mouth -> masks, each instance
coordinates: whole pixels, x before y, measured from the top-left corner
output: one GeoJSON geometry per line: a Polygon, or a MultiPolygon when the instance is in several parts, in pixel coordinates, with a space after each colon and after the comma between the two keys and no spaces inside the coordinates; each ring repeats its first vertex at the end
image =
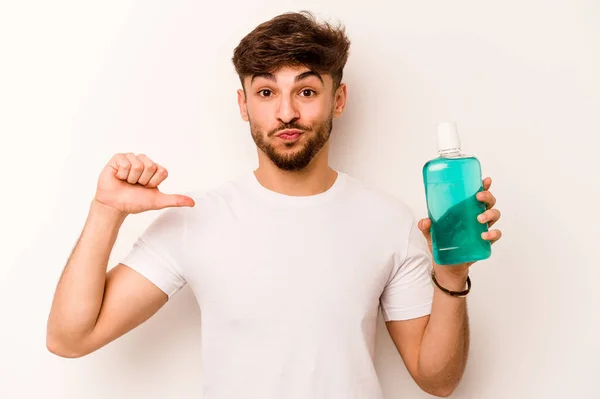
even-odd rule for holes
{"type": "Polygon", "coordinates": [[[301,130],[293,129],[287,129],[281,131],[276,134],[276,137],[280,138],[284,140],[289,140],[287,141],[295,140],[303,133],[301,130]]]}

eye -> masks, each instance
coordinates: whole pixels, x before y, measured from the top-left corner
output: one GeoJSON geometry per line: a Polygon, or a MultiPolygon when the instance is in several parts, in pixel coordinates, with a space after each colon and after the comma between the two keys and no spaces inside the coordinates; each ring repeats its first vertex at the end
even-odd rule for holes
{"type": "Polygon", "coordinates": [[[306,97],[310,97],[315,95],[317,93],[313,90],[309,89],[304,89],[303,91],[302,89],[301,95],[306,97]]]}
{"type": "Polygon", "coordinates": [[[271,90],[267,89],[262,89],[264,90],[261,90],[257,93],[262,97],[269,97],[273,94],[271,90]]]}

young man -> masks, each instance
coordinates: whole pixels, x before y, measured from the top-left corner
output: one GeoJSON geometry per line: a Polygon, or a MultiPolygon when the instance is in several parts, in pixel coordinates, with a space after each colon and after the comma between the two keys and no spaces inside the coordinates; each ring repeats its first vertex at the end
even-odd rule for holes
{"type": "MultiPolygon", "coordinates": [[[[430,220],[417,222],[406,205],[328,166],[328,154],[332,120],[343,114],[346,101],[346,86],[341,81],[350,43],[342,29],[317,23],[308,13],[289,13],[263,23],[244,38],[234,52],[233,62],[243,85],[237,96],[242,119],[247,120],[258,151],[259,168],[239,179],[191,196],[162,194],[157,187],[167,176],[166,169],[144,155],[116,154],[101,173],[85,226],[58,284],[48,323],[47,346],[51,352],[64,357],[81,357],[100,348],[147,320],[187,283],[191,287],[202,310],[205,396],[213,399],[232,398],[286,399],[383,398],[373,363],[376,320],[380,309],[392,338],[410,374],[422,389],[436,396],[448,396],[458,384],[466,364],[469,343],[466,298],[449,295],[432,284],[432,270],[440,286],[452,291],[464,291],[470,264],[441,267],[432,263],[428,246],[430,220]],[[108,258],[120,227],[127,215],[168,207],[143,234],[123,261],[106,274],[108,258]]],[[[487,178],[479,198],[488,205],[482,223],[494,224],[500,216],[487,178]]],[[[501,238],[499,230],[491,230],[484,238],[493,242],[501,238]]]]}

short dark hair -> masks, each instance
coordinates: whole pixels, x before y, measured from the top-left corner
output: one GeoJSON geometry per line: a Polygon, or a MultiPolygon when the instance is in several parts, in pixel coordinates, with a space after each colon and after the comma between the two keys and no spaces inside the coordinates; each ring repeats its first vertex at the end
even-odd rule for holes
{"type": "Polygon", "coordinates": [[[343,75],[343,70],[348,58],[350,43],[343,26],[334,27],[328,22],[318,23],[313,14],[307,11],[284,13],[258,25],[254,30],[244,37],[234,51],[232,61],[243,85],[244,78],[255,74],[272,73],[282,67],[304,66],[321,74],[331,74],[335,90],[340,85],[343,75]]]}

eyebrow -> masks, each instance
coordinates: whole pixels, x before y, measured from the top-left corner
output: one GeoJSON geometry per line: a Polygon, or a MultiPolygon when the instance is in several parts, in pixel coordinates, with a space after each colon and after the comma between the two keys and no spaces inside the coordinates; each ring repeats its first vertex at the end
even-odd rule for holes
{"type": "MultiPolygon", "coordinates": [[[[318,78],[324,86],[324,82],[322,77],[317,71],[310,70],[300,74],[296,76],[294,80],[296,83],[300,81],[309,77],[314,76],[318,78]]],[[[251,85],[256,78],[262,78],[270,80],[276,83],[276,77],[271,73],[256,73],[258,74],[253,74],[251,80],[251,85]]]]}

